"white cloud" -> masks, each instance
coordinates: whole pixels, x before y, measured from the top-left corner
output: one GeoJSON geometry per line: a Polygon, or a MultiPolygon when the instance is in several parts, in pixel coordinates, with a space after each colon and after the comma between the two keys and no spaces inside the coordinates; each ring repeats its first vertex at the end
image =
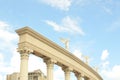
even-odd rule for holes
{"type": "MultiPolygon", "coordinates": [[[[5,80],[6,74],[8,74],[12,72],[17,68],[13,67],[12,68],[11,60],[12,62],[12,57],[10,60],[9,55],[12,54],[11,56],[13,57],[14,55],[13,54],[15,50],[16,46],[16,44],[14,44],[14,40],[15,41],[19,40],[17,39],[18,37],[15,33],[11,32],[10,33],[10,28],[11,26],[5,22],[4,21],[0,21],[0,45],[1,43],[0,51],[0,76],[1,74],[0,78],[2,78],[0,80],[5,80]]],[[[17,61],[19,59],[14,59],[13,63],[17,61]]],[[[13,64],[16,65],[18,64],[13,64]]]]}
{"type": "Polygon", "coordinates": [[[3,58],[4,58],[2,54],[0,52],[0,65],[4,64],[3,63],[3,58]]]}
{"type": "Polygon", "coordinates": [[[85,34],[81,28],[80,27],[79,25],[78,27],[78,21],[73,19],[68,16],[62,19],[62,23],[61,24],[57,24],[57,23],[53,21],[47,20],[46,23],[54,28],[55,31],[64,32],[68,32],[74,34],[76,34],[85,35],[85,34]]]}
{"type": "Polygon", "coordinates": [[[17,34],[13,33],[9,31],[10,29],[10,24],[9,26],[6,22],[0,21],[0,40],[4,41],[0,43],[2,44],[5,43],[6,43],[5,46],[7,43],[11,44],[11,42],[16,41],[17,41],[18,37],[17,34]],[[3,34],[4,34],[4,35],[3,36],[3,34]]]}
{"type": "Polygon", "coordinates": [[[108,50],[103,50],[101,58],[102,61],[100,73],[104,80],[120,80],[120,65],[115,65],[112,67],[109,66],[110,62],[107,60],[106,59],[108,58],[109,54],[108,50]]]}
{"type": "Polygon", "coordinates": [[[82,6],[80,7],[86,6],[92,3],[94,1],[92,0],[74,0],[74,3],[77,5],[82,6]]]}
{"type": "Polygon", "coordinates": [[[73,53],[75,56],[82,60],[83,60],[83,56],[81,52],[79,50],[75,50],[73,53]]]}
{"type": "Polygon", "coordinates": [[[0,31],[2,28],[2,30],[6,29],[11,25],[9,25],[5,22],[4,21],[0,21],[0,31]]]}
{"type": "Polygon", "coordinates": [[[20,70],[20,55],[17,51],[16,48],[14,48],[12,54],[13,52],[10,62],[10,66],[12,69],[12,71],[17,72],[21,71],[20,70]]]}
{"type": "Polygon", "coordinates": [[[111,26],[106,30],[111,32],[116,31],[120,29],[120,17],[117,21],[116,19],[112,24],[111,22],[111,26]]]}
{"type": "Polygon", "coordinates": [[[1,28],[0,33],[0,39],[7,42],[10,42],[17,39],[17,35],[13,33],[9,32],[5,30],[2,30],[1,28]],[[4,34],[4,35],[3,36],[3,34],[4,34]]]}
{"type": "Polygon", "coordinates": [[[111,15],[112,15],[112,10],[111,9],[104,6],[102,6],[103,10],[107,13],[111,15]]]}
{"type": "Polygon", "coordinates": [[[47,20],[46,23],[54,28],[55,31],[63,31],[64,30],[62,26],[59,26],[59,25],[52,21],[47,20]]]}
{"type": "Polygon", "coordinates": [[[106,61],[102,62],[102,66],[101,64],[102,68],[103,69],[107,69],[109,65],[109,61],[106,61]]]}
{"type": "Polygon", "coordinates": [[[101,57],[101,61],[102,59],[103,61],[107,59],[109,54],[108,50],[103,50],[101,57]]]}
{"type": "Polygon", "coordinates": [[[64,78],[64,73],[62,69],[60,68],[62,67],[57,67],[57,68],[54,72],[54,80],[63,80],[64,78]]]}
{"type": "Polygon", "coordinates": [[[29,57],[28,70],[29,72],[33,71],[37,69],[40,69],[46,76],[46,65],[41,58],[34,55],[30,55],[29,57]]]}
{"type": "Polygon", "coordinates": [[[71,6],[71,2],[73,1],[70,0],[43,0],[41,1],[53,7],[58,8],[61,10],[68,11],[70,6],[71,6]]]}
{"type": "Polygon", "coordinates": [[[0,80],[3,80],[3,78],[1,74],[0,76],[0,80]]]}
{"type": "Polygon", "coordinates": [[[117,65],[113,66],[111,70],[102,70],[101,73],[103,75],[108,79],[105,80],[120,80],[120,65],[117,65]]]}

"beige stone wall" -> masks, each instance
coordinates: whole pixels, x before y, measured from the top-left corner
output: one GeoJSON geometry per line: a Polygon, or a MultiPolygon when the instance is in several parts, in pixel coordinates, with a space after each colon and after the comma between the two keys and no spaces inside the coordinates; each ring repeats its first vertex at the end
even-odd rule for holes
{"type": "MultiPolygon", "coordinates": [[[[36,76],[38,77],[38,80],[46,80],[46,76],[39,70],[36,71],[36,70],[33,72],[29,72],[28,75],[28,80],[36,80],[34,78],[34,76],[36,76]],[[30,78],[31,78],[32,79],[30,79],[30,78]]],[[[13,73],[6,76],[7,77],[6,80],[20,80],[20,73],[16,72],[17,73],[13,73]]]]}
{"type": "Polygon", "coordinates": [[[19,76],[20,78],[19,73],[14,73],[12,74],[7,75],[7,80],[19,80],[19,76]]]}

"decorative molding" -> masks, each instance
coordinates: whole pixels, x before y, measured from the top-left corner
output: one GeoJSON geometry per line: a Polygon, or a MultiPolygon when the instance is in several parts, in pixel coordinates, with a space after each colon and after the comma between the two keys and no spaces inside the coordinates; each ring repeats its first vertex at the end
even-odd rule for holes
{"type": "Polygon", "coordinates": [[[26,47],[21,47],[23,48],[17,48],[17,51],[20,53],[21,57],[21,61],[23,59],[27,59],[28,61],[29,55],[29,54],[33,52],[33,50],[26,47]]]}
{"type": "Polygon", "coordinates": [[[44,61],[46,64],[48,68],[53,68],[54,64],[58,61],[51,59],[47,58],[49,59],[44,59],[44,61]]]}
{"type": "Polygon", "coordinates": [[[75,76],[79,78],[82,77],[84,77],[84,74],[83,73],[75,72],[75,76]]]}
{"type": "Polygon", "coordinates": [[[25,53],[29,54],[33,52],[33,50],[29,48],[24,46],[25,47],[17,48],[17,51],[21,54],[25,54],[25,53]]]}
{"type": "Polygon", "coordinates": [[[74,70],[70,67],[62,67],[62,70],[65,72],[72,72],[74,70]]]}

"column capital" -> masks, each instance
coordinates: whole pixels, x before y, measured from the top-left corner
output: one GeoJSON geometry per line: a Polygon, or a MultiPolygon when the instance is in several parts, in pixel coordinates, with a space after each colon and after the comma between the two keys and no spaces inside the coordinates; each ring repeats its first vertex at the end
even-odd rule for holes
{"type": "Polygon", "coordinates": [[[53,59],[46,58],[45,60],[44,58],[44,62],[47,64],[55,64],[57,61],[53,59]]]}
{"type": "Polygon", "coordinates": [[[33,52],[33,50],[28,48],[29,47],[24,47],[20,48],[17,48],[17,50],[20,54],[21,56],[21,60],[24,59],[28,59],[29,55],[29,54],[33,52]]]}
{"type": "Polygon", "coordinates": [[[53,68],[54,65],[57,61],[53,59],[49,59],[48,58],[44,59],[44,61],[46,64],[48,68],[53,68]]]}
{"type": "Polygon", "coordinates": [[[62,67],[62,70],[65,72],[70,72],[74,70],[70,67],[62,67]]]}
{"type": "Polygon", "coordinates": [[[21,54],[25,53],[29,54],[33,52],[33,50],[27,47],[20,47],[22,48],[17,48],[17,51],[21,54]]]}
{"type": "Polygon", "coordinates": [[[86,80],[90,80],[90,78],[86,76],[83,78],[86,80]]]}
{"type": "Polygon", "coordinates": [[[78,72],[74,72],[76,77],[84,77],[84,74],[78,72]]]}
{"type": "Polygon", "coordinates": [[[75,71],[76,72],[74,72],[77,79],[78,80],[83,80],[81,79],[85,76],[83,74],[75,71]]]}

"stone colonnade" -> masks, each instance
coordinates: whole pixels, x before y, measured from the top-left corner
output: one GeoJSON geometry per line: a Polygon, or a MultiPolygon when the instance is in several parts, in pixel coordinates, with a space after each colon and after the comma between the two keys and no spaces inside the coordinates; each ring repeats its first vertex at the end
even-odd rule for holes
{"type": "MultiPolygon", "coordinates": [[[[21,57],[20,72],[20,80],[28,80],[28,64],[29,54],[34,52],[33,51],[33,50],[30,49],[26,47],[22,48],[24,49],[18,49],[19,54],[20,52],[21,57]]],[[[45,58],[47,59],[44,59],[45,64],[46,62],[47,68],[47,80],[53,80],[53,73],[54,65],[57,61],[54,60],[49,58],[45,58]]],[[[62,67],[62,69],[64,72],[65,76],[65,80],[70,80],[70,73],[73,71],[72,68],[65,66],[67,67],[63,66],[65,67],[62,67]]],[[[91,79],[82,74],[76,71],[74,72],[77,79],[78,80],[82,80],[83,77],[84,79],[85,80],[89,80],[91,79]]]]}

